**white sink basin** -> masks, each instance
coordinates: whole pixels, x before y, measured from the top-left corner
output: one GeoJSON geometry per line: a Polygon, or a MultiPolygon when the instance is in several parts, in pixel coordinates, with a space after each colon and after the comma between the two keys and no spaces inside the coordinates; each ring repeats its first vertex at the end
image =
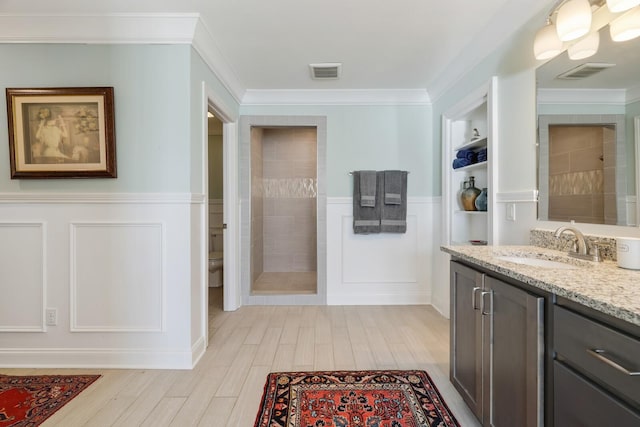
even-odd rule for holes
{"type": "Polygon", "coordinates": [[[580,266],[570,264],[563,262],[544,259],[526,257],[512,256],[497,256],[496,259],[510,262],[543,268],[558,269],[580,269],[580,266]]]}

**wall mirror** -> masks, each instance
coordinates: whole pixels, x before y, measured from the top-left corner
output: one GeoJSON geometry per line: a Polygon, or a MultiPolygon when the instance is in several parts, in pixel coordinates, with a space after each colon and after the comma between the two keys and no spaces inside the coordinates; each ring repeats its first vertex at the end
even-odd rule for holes
{"type": "Polygon", "coordinates": [[[640,207],[636,200],[636,188],[640,188],[637,167],[640,163],[640,72],[640,38],[620,43],[612,42],[606,25],[600,32],[600,46],[596,55],[580,60],[570,60],[566,51],[536,69],[538,129],[538,186],[539,194],[538,219],[548,221],[573,221],[583,223],[607,224],[637,227],[640,207]]]}

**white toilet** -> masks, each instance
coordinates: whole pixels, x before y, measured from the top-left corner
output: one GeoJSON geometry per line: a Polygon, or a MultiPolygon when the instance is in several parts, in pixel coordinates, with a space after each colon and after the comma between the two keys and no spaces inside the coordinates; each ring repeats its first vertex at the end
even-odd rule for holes
{"type": "Polygon", "coordinates": [[[223,256],[223,252],[213,251],[215,252],[209,252],[209,287],[221,287],[222,285],[223,256]]]}
{"type": "Polygon", "coordinates": [[[219,287],[223,286],[223,277],[224,255],[222,249],[223,236],[221,230],[220,232],[212,231],[210,241],[210,249],[208,262],[209,276],[209,287],[219,287]]]}

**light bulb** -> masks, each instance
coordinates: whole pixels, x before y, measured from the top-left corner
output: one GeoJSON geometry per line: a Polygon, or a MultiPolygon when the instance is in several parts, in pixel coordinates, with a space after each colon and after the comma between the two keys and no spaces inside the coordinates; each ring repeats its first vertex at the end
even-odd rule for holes
{"type": "Polygon", "coordinates": [[[618,42],[630,40],[639,36],[640,36],[640,6],[637,6],[614,20],[610,24],[610,32],[612,40],[618,42]]]}
{"type": "Polygon", "coordinates": [[[563,41],[570,41],[581,37],[590,32],[592,16],[589,0],[570,0],[559,8],[556,23],[557,30],[559,39],[563,41]]]}
{"type": "Polygon", "coordinates": [[[583,38],[579,40],[568,48],[568,55],[571,60],[578,60],[587,58],[593,55],[598,51],[600,39],[600,36],[598,32],[594,32],[589,34],[583,38]]]}
{"type": "Polygon", "coordinates": [[[606,2],[609,9],[612,13],[619,13],[625,11],[634,7],[640,4],[640,0],[607,0],[606,2]]]}
{"type": "Polygon", "coordinates": [[[541,60],[549,59],[554,57],[563,51],[563,44],[558,37],[556,29],[554,25],[548,24],[537,32],[534,43],[534,52],[536,59],[541,60]]]}

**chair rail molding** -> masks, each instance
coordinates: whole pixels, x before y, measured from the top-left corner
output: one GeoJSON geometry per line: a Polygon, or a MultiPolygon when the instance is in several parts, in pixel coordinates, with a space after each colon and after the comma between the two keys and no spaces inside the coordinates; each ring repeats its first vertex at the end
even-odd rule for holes
{"type": "Polygon", "coordinates": [[[62,204],[141,204],[203,204],[208,200],[204,194],[196,193],[67,193],[35,192],[31,193],[23,192],[15,193],[0,193],[0,204],[19,204],[23,203],[62,204]]]}

